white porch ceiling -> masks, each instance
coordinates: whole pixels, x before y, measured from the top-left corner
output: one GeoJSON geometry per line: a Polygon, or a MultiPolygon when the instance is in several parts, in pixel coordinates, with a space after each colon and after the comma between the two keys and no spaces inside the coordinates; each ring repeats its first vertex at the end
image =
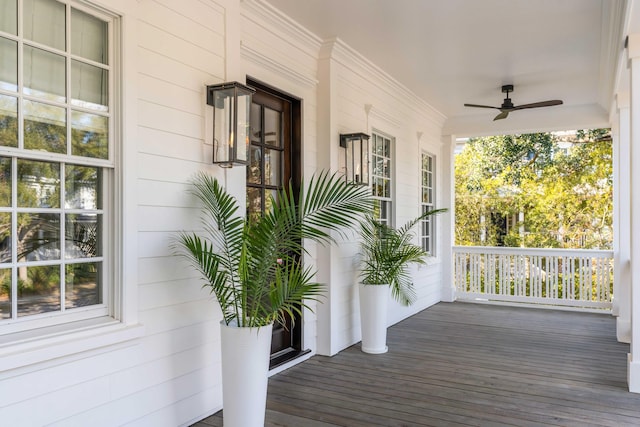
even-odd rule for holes
{"type": "Polygon", "coordinates": [[[607,126],[618,57],[623,48],[623,16],[626,6],[625,0],[266,0],[272,5],[323,39],[338,37],[446,116],[445,131],[464,136],[540,130],[551,130],[607,126]],[[492,122],[497,110],[463,107],[464,102],[500,106],[504,97],[500,90],[502,84],[513,84],[515,89],[511,96],[515,105],[554,99],[562,99],[565,105],[513,112],[506,120],[492,122]]]}

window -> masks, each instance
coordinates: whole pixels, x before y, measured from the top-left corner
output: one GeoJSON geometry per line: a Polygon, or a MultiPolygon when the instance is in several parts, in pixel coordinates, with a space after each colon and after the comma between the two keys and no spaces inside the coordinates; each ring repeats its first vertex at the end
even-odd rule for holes
{"type": "MultiPolygon", "coordinates": [[[[434,157],[426,153],[422,153],[421,164],[421,187],[422,191],[421,198],[421,210],[422,214],[435,209],[434,202],[434,177],[435,161],[434,157]]],[[[431,255],[435,255],[435,247],[434,243],[435,231],[435,216],[431,215],[422,220],[421,229],[421,241],[423,250],[431,255]]]]}
{"type": "Polygon", "coordinates": [[[113,87],[111,19],[78,4],[70,4],[52,0],[11,0],[0,3],[0,176],[0,327],[0,334],[36,327],[109,314],[110,284],[114,279],[109,274],[113,261],[110,235],[114,168],[113,155],[113,87]]]}
{"type": "Polygon", "coordinates": [[[379,222],[392,226],[392,173],[391,169],[392,165],[392,139],[374,133],[372,147],[372,190],[374,201],[374,214],[379,222]]]}

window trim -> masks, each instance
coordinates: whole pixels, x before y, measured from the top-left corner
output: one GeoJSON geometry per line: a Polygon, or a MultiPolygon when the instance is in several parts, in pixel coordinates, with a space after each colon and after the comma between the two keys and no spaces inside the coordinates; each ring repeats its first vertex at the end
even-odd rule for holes
{"type": "Polygon", "coordinates": [[[395,224],[395,184],[395,145],[396,139],[389,135],[374,129],[370,132],[372,134],[370,146],[371,154],[370,153],[371,164],[370,169],[372,198],[376,201],[384,202],[388,204],[388,217],[385,222],[388,225],[393,227],[395,224]],[[384,197],[376,196],[374,191],[375,179],[377,177],[389,180],[390,197],[384,197]],[[388,176],[378,175],[375,174],[375,168],[374,164],[376,157],[382,157],[389,160],[389,171],[388,176]],[[376,138],[382,138],[384,143],[385,139],[389,141],[389,157],[377,156],[373,151],[376,142],[376,138]]]}
{"type": "MultiPolygon", "coordinates": [[[[425,208],[429,210],[435,210],[436,188],[436,156],[426,151],[422,150],[420,160],[420,169],[421,185],[420,198],[421,214],[425,213],[425,208]],[[432,197],[430,203],[425,203],[423,197],[425,188],[431,190],[432,197]],[[424,178],[424,172],[431,174],[431,187],[425,185],[424,178]],[[424,158],[425,156],[431,159],[431,170],[424,169],[424,158]]],[[[423,219],[421,222],[420,233],[420,239],[421,247],[431,256],[436,256],[436,216],[432,215],[427,219],[423,219]],[[424,235],[424,223],[428,221],[428,235],[424,235]],[[430,243],[430,248],[425,247],[426,237],[430,243]]]]}
{"type": "MultiPolygon", "coordinates": [[[[111,61],[110,86],[109,94],[112,110],[109,130],[111,135],[109,161],[96,159],[93,165],[103,167],[105,173],[111,173],[105,193],[105,211],[104,223],[111,227],[111,238],[104,248],[105,253],[111,253],[110,265],[105,267],[105,281],[112,291],[107,302],[109,306],[109,313],[104,316],[32,329],[0,336],[0,378],[40,369],[44,366],[55,365],[69,361],[76,357],[84,357],[91,352],[97,354],[136,344],[145,333],[145,327],[138,323],[137,286],[126,286],[126,282],[135,285],[137,277],[137,265],[135,260],[127,261],[125,253],[136,253],[138,246],[137,233],[124,231],[137,229],[137,203],[134,192],[125,190],[135,187],[137,182],[135,174],[125,174],[124,170],[136,170],[137,139],[127,137],[137,133],[137,89],[126,82],[136,80],[138,74],[136,50],[138,39],[136,27],[138,12],[137,2],[119,1],[118,12],[112,11],[112,7],[99,0],[90,2],[83,0],[57,0],[110,21],[109,33],[111,61]]],[[[37,160],[59,160],[61,156],[50,153],[34,153],[28,157],[37,160]]],[[[7,155],[12,156],[10,147],[5,147],[7,155]]]]}

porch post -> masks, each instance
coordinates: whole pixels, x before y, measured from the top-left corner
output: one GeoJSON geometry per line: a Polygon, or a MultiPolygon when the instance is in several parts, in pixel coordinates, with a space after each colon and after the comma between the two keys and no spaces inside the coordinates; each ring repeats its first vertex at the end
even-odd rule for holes
{"type": "Polygon", "coordinates": [[[630,98],[630,190],[630,258],[632,262],[630,266],[631,289],[631,338],[630,353],[628,359],[628,385],[631,392],[640,393],[640,249],[640,33],[629,35],[628,49],[631,87],[630,98]]]}
{"type": "Polygon", "coordinates": [[[452,135],[442,135],[441,140],[443,147],[443,160],[444,170],[442,174],[443,183],[441,188],[443,188],[442,206],[446,207],[450,210],[439,218],[441,226],[442,243],[441,247],[443,252],[442,295],[441,300],[445,302],[451,302],[455,301],[454,264],[452,249],[455,243],[455,236],[454,232],[455,222],[455,197],[454,152],[456,144],[456,137],[452,135]]]}
{"type": "Polygon", "coordinates": [[[631,338],[630,261],[630,202],[631,193],[630,180],[630,121],[629,92],[616,94],[617,117],[614,118],[612,130],[613,144],[614,197],[614,289],[613,314],[617,316],[616,322],[617,338],[620,342],[630,343],[631,338]]]}

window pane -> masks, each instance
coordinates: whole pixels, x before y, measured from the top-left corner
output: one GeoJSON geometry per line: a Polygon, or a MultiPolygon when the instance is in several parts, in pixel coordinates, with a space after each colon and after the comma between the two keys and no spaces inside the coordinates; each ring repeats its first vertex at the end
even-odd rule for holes
{"type": "Polygon", "coordinates": [[[65,78],[66,80],[66,65],[64,57],[39,49],[28,46],[24,46],[24,56],[23,60],[24,64],[24,93],[28,95],[37,96],[51,101],[62,102],[66,102],[65,78]]]}
{"type": "Polygon", "coordinates": [[[0,146],[18,147],[17,107],[17,98],[9,96],[0,95],[0,146]]]}
{"type": "Polygon", "coordinates": [[[99,184],[99,169],[94,167],[88,167],[71,165],[67,165],[65,173],[65,208],[70,209],[100,209],[99,184]]]}
{"type": "Polygon", "coordinates": [[[29,261],[55,260],[60,259],[60,216],[56,214],[24,213],[18,213],[18,262],[29,261]]]}
{"type": "Polygon", "coordinates": [[[102,215],[90,214],[66,214],[65,231],[66,235],[65,248],[65,259],[93,258],[101,255],[98,243],[100,239],[99,233],[100,229],[99,221],[102,215]]]}
{"type": "Polygon", "coordinates": [[[72,308],[88,306],[102,303],[102,287],[100,282],[102,263],[84,263],[67,265],[65,269],[65,308],[69,309],[72,308]]]}
{"type": "Polygon", "coordinates": [[[261,156],[261,148],[256,146],[250,146],[250,154],[249,163],[247,167],[247,183],[262,184],[261,156]]]}
{"type": "MultiPolygon", "coordinates": [[[[0,212],[0,263],[10,262],[12,261],[11,250],[12,246],[11,245],[11,213],[7,212],[0,212]]],[[[0,291],[1,294],[1,288],[0,291]]]]}
{"type": "Polygon", "coordinates": [[[108,159],[108,118],[94,114],[72,111],[71,115],[72,137],[72,154],[86,157],[108,159]]]}
{"type": "Polygon", "coordinates": [[[265,197],[265,212],[273,209],[273,203],[277,201],[278,197],[278,191],[276,190],[266,190],[265,197]]]}
{"type": "Polygon", "coordinates": [[[18,207],[43,208],[60,208],[60,180],[59,165],[55,163],[23,160],[18,160],[18,207]]]}
{"type": "Polygon", "coordinates": [[[265,184],[270,185],[280,186],[282,182],[281,175],[281,156],[282,152],[277,150],[273,150],[267,149],[265,155],[264,161],[265,165],[265,184]]]}
{"type": "Polygon", "coordinates": [[[18,315],[19,317],[60,310],[60,266],[54,266],[24,267],[18,267],[18,287],[19,291],[18,300],[18,315]]]}
{"type": "Polygon", "coordinates": [[[262,204],[261,191],[259,188],[255,188],[247,187],[247,217],[251,220],[259,219],[262,214],[262,204]]]}
{"type": "Polygon", "coordinates": [[[61,50],[65,50],[65,5],[52,0],[25,0],[23,4],[24,24],[24,35],[27,39],[61,50]]]}
{"type": "Polygon", "coordinates": [[[252,104],[251,109],[251,114],[250,118],[251,126],[251,142],[261,143],[261,134],[262,122],[261,109],[260,105],[256,104],[252,104]]]}
{"type": "Polygon", "coordinates": [[[108,30],[107,23],[93,16],[73,8],[71,10],[71,53],[100,63],[107,64],[107,50],[108,30]]]}
{"type": "Polygon", "coordinates": [[[71,60],[71,94],[72,104],[86,108],[104,111],[108,111],[108,71],[98,67],[80,62],[81,61],[71,60]]]}
{"type": "Polygon", "coordinates": [[[11,269],[0,269],[0,319],[6,319],[11,318],[11,306],[12,308],[11,299],[11,269]]]}
{"type": "Polygon", "coordinates": [[[17,0],[0,0],[0,31],[2,31],[16,35],[17,33],[17,0]]]}
{"type": "MultiPolygon", "coordinates": [[[[0,58],[2,58],[0,69],[0,89],[12,91],[17,91],[17,42],[4,38],[0,37],[0,58]]],[[[1,14],[0,16],[0,22],[2,19],[1,14]]]]}
{"type": "Polygon", "coordinates": [[[66,112],[64,108],[49,105],[25,100],[24,103],[24,144],[25,148],[61,153],[66,153],[67,149],[66,144],[66,112]]]}
{"type": "Polygon", "coordinates": [[[270,109],[265,107],[264,114],[264,119],[265,139],[264,143],[271,146],[280,147],[281,145],[281,113],[270,109]]]}

